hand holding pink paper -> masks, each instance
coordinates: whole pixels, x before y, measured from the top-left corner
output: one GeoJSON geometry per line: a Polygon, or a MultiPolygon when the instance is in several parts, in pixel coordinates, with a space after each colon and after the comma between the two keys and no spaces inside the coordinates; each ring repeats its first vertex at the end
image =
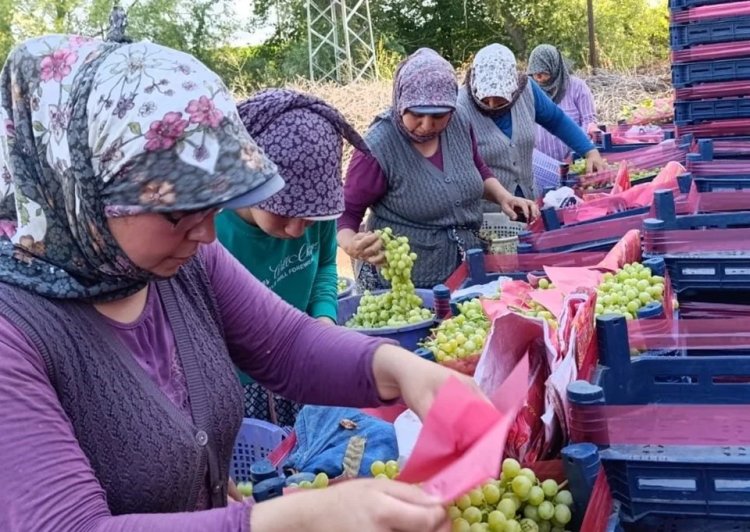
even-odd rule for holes
{"type": "Polygon", "coordinates": [[[529,358],[523,357],[491,400],[500,410],[494,407],[456,379],[449,379],[439,392],[425,420],[414,450],[398,478],[402,482],[421,483],[425,491],[441,498],[443,502],[448,503],[487,479],[496,477],[499,471],[506,440],[511,424],[524,401],[529,375],[529,358]]]}

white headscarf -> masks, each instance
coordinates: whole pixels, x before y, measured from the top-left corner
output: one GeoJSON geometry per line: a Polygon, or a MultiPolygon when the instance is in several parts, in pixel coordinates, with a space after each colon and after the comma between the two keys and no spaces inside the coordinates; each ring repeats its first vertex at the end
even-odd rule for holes
{"type": "Polygon", "coordinates": [[[472,65],[472,76],[471,85],[474,97],[479,101],[488,97],[502,97],[510,102],[518,88],[518,76],[516,59],[512,51],[505,46],[498,44],[491,44],[481,49],[476,55],[472,65]]]}

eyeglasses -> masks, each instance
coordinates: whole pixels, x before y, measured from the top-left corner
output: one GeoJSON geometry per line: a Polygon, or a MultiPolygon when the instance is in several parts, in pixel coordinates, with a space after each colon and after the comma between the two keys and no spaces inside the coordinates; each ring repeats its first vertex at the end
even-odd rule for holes
{"type": "Polygon", "coordinates": [[[172,225],[173,229],[177,230],[186,231],[194,228],[204,221],[207,218],[216,214],[222,210],[218,208],[211,208],[209,209],[187,211],[177,211],[165,213],[161,213],[164,218],[172,225]]]}

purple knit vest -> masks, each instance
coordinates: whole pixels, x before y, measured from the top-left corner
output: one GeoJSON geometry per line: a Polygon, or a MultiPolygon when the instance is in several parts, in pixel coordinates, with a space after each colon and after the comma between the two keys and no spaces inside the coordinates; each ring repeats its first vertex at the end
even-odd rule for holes
{"type": "Polygon", "coordinates": [[[156,284],[172,328],[188,388],[192,420],[180,412],[139,365],[102,318],[91,305],[76,302],[47,299],[0,282],[0,313],[28,336],[44,359],[48,374],[64,410],[70,419],[79,443],[106,493],[108,505],[113,515],[136,513],[166,513],[198,510],[199,491],[209,492],[211,507],[226,506],[228,471],[234,441],[242,419],[242,392],[227,350],[218,308],[202,263],[196,258],[182,268],[176,277],[156,284]]]}

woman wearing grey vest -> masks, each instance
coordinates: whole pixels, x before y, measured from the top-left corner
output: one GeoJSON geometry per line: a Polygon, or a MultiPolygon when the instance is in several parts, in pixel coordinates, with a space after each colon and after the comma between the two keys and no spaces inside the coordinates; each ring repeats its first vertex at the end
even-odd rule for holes
{"type": "Polygon", "coordinates": [[[273,392],[301,403],[358,407],[377,406],[400,397],[423,418],[442,384],[455,373],[382,341],[319,322],[280,300],[215,241],[214,215],[221,208],[245,208],[265,201],[284,186],[283,179],[244,129],[231,95],[216,75],[191,56],[150,43],[107,42],[57,34],[24,42],[11,53],[0,77],[0,406],[0,530],[7,532],[149,531],[262,532],[281,530],[437,530],[448,520],[444,507],[417,487],[393,481],[362,480],[252,505],[251,500],[228,503],[230,458],[242,416],[242,392],[234,370],[235,365],[273,392]]]}
{"type": "Polygon", "coordinates": [[[498,181],[478,155],[470,123],[456,112],[457,85],[454,68],[433,50],[420,49],[400,64],[395,75],[392,107],[375,119],[365,138],[372,154],[356,151],[349,166],[345,186],[346,211],[339,221],[338,244],[354,259],[361,263],[358,279],[360,286],[370,289],[386,286],[374,267],[384,260],[379,238],[371,231],[391,227],[396,234],[407,236],[417,257],[412,273],[412,279],[416,287],[429,288],[443,282],[460,264],[466,250],[483,246],[479,234],[482,218],[481,199],[485,198],[495,203],[515,220],[517,210],[529,218],[539,213],[533,203],[513,196],[498,181]],[[364,232],[359,232],[361,222],[368,207],[371,211],[364,232]]]}
{"type": "MultiPolygon", "coordinates": [[[[535,82],[517,71],[515,56],[508,48],[499,44],[491,44],[478,52],[466,77],[466,82],[459,92],[458,101],[459,115],[470,123],[476,135],[480,154],[503,186],[517,195],[527,198],[537,198],[541,191],[534,189],[532,161],[536,135],[536,125],[540,125],[565,142],[574,151],[585,155],[587,162],[587,172],[605,169],[605,163],[585,133],[553,103],[535,82]]],[[[494,210],[488,204],[488,210],[494,210]]]]}

